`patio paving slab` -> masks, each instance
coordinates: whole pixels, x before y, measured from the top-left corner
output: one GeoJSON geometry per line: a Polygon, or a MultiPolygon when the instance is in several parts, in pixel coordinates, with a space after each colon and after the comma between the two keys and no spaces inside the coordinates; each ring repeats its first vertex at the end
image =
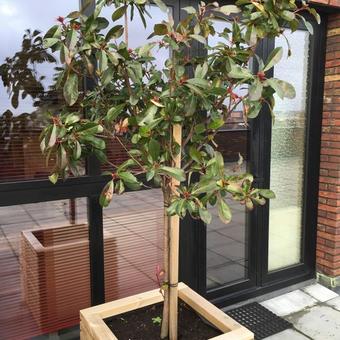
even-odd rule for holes
{"type": "Polygon", "coordinates": [[[285,319],[293,323],[295,328],[306,335],[312,339],[317,340],[338,340],[340,336],[340,312],[330,307],[326,306],[322,306],[318,305],[299,312],[291,315],[285,319]]]}
{"type": "Polygon", "coordinates": [[[326,302],[326,304],[339,311],[340,311],[340,296],[337,296],[337,297],[326,302]]]}
{"type": "Polygon", "coordinates": [[[304,340],[308,340],[311,339],[303,335],[295,330],[291,329],[287,329],[287,330],[281,332],[266,338],[264,340],[304,340]]]}
{"type": "Polygon", "coordinates": [[[338,297],[338,294],[317,283],[309,286],[303,289],[304,292],[311,296],[315,299],[321,302],[325,302],[327,301],[335,298],[338,297]]]}
{"type": "Polygon", "coordinates": [[[279,316],[285,316],[302,310],[307,307],[311,307],[317,303],[317,300],[313,298],[309,295],[305,293],[300,290],[296,290],[291,292],[274,298],[261,303],[265,307],[270,310],[274,313],[279,316]]]}

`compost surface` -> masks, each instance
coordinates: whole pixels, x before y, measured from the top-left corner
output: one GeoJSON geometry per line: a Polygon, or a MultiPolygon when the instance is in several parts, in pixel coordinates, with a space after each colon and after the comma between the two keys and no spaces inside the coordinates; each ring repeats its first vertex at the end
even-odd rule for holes
{"type": "MultiPolygon", "coordinates": [[[[113,332],[116,337],[120,340],[160,340],[160,325],[157,318],[162,317],[162,304],[155,304],[157,305],[148,306],[137,310],[122,314],[106,319],[105,322],[113,332]]],[[[179,323],[178,340],[206,340],[222,334],[221,332],[209,324],[204,320],[188,306],[183,303],[179,303],[179,323]]]]}

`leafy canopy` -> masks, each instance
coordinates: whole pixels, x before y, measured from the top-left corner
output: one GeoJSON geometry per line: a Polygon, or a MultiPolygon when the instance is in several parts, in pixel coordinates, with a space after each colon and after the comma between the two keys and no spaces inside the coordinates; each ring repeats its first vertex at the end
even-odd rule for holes
{"type": "MultiPolygon", "coordinates": [[[[126,187],[135,190],[154,183],[162,188],[169,215],[184,216],[188,213],[195,218],[200,218],[207,223],[212,221],[208,206],[217,206],[220,219],[227,224],[233,216],[225,198],[231,198],[252,209],[255,204],[263,205],[267,199],[275,198],[274,193],[268,189],[253,188],[253,176],[248,173],[241,174],[229,173],[214,141],[216,134],[235,110],[242,110],[244,122],[257,117],[265,105],[272,112],[275,104],[274,93],[281,98],[295,98],[295,91],[292,85],[282,80],[268,77],[268,72],[284,57],[282,47],[275,48],[266,61],[256,55],[256,48],[263,38],[282,36],[285,25],[295,32],[301,19],[305,22],[307,29],[312,30],[312,26],[300,15],[308,10],[319,22],[319,15],[304,3],[298,8],[294,0],[238,0],[235,5],[220,6],[217,2],[207,4],[202,2],[196,7],[182,8],[188,16],[177,24],[172,17],[155,25],[149,42],[135,49],[129,48],[126,40],[128,27],[120,24],[120,19],[130,13],[132,21],[136,12],[146,26],[145,16],[149,14],[147,0],[119,1],[98,0],[94,13],[88,16],[80,12],[72,12],[65,18],[59,18],[60,24],[53,26],[44,37],[45,47],[59,52],[64,68],[58,75],[57,86],[62,89],[67,104],[59,115],[54,115],[41,136],[41,147],[48,160],[52,155],[55,162],[55,169],[49,180],[55,183],[59,177],[65,178],[71,173],[77,175],[80,162],[91,152],[110,167],[108,183],[103,190],[100,200],[101,206],[108,206],[114,193],[122,194],[126,187]],[[110,143],[117,143],[126,151],[126,161],[120,164],[114,164],[106,157],[106,151],[110,143]],[[161,68],[157,67],[155,56],[160,49],[168,50],[170,56],[161,68]],[[176,124],[182,127],[182,147],[173,138],[173,128],[176,124]],[[103,6],[112,6],[112,21],[100,16],[103,6]],[[199,44],[206,53],[199,56],[190,56],[190,49],[199,44]],[[221,32],[215,32],[214,20],[225,21],[225,29],[221,32]],[[216,35],[220,37],[217,46],[209,46],[209,38],[216,35]],[[82,85],[86,79],[92,79],[94,87],[84,90],[82,85]],[[258,66],[255,72],[249,69],[250,61],[255,61],[258,66]],[[181,168],[174,167],[176,158],[180,154],[181,168]],[[238,88],[248,89],[242,97],[236,93],[238,88]],[[171,178],[181,183],[176,187],[171,186],[171,178]],[[192,174],[199,174],[199,181],[192,181],[192,174]]],[[[154,1],[165,13],[167,9],[161,0],[154,1]]]]}

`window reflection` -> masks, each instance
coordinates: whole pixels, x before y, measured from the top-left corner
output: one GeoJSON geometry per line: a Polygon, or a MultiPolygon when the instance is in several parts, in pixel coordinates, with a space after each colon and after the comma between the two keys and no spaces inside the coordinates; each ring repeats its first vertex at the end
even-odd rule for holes
{"type": "MultiPolygon", "coordinates": [[[[233,213],[233,219],[228,225],[224,224],[219,220],[217,209],[212,210],[213,219],[211,224],[207,225],[207,288],[210,289],[232,284],[243,280],[248,277],[248,227],[246,223],[246,214],[244,206],[230,199],[228,202],[233,213]]],[[[248,128],[244,123],[242,102],[231,115],[225,125],[216,136],[215,141],[218,145],[218,150],[223,154],[226,173],[235,174],[238,172],[246,172],[247,168],[248,152],[248,128]],[[237,166],[237,162],[239,158],[239,154],[243,156],[244,161],[241,167],[237,166]]],[[[215,21],[215,28],[217,32],[222,32],[226,27],[231,29],[231,24],[221,21],[215,21]]],[[[216,34],[214,37],[210,37],[208,42],[210,46],[215,46],[220,42],[225,42],[225,38],[220,37],[216,34]]],[[[236,88],[234,92],[241,96],[247,93],[246,89],[236,88]]]]}
{"type": "MultiPolygon", "coordinates": [[[[138,13],[135,11],[132,22],[128,21],[128,43],[129,47],[134,48],[140,47],[148,42],[153,42],[157,41],[157,37],[149,39],[148,38],[153,31],[154,25],[161,22],[163,20],[168,20],[168,15],[159,9],[157,6],[151,5],[152,6],[147,6],[147,10],[151,17],[147,16],[145,17],[146,23],[146,27],[145,29],[138,13]]],[[[163,48],[159,50],[157,47],[153,49],[153,54],[156,58],[155,62],[157,66],[161,69],[164,65],[165,61],[169,58],[169,50],[163,48]]],[[[103,8],[101,15],[107,19],[112,23],[111,17],[113,12],[113,7],[108,6],[103,8]]],[[[124,19],[122,18],[115,22],[115,24],[120,25],[124,25],[124,19]]],[[[123,41],[123,37],[117,39],[118,42],[123,41]]],[[[127,12],[130,19],[130,6],[127,12]]],[[[169,8],[170,12],[173,9],[169,8]]]]}
{"type": "Polygon", "coordinates": [[[45,2],[40,0],[32,0],[28,1],[20,0],[13,1],[5,0],[0,0],[0,20],[5,23],[0,30],[0,40],[2,44],[0,51],[0,108],[0,182],[37,178],[45,178],[50,171],[46,166],[39,147],[39,135],[46,121],[46,111],[54,112],[59,110],[63,103],[62,95],[51,87],[56,69],[59,65],[57,56],[43,50],[42,45],[42,37],[44,33],[56,20],[58,16],[78,9],[78,1],[71,0],[51,1],[47,7],[45,2]],[[39,15],[43,7],[44,15],[39,15]]]}

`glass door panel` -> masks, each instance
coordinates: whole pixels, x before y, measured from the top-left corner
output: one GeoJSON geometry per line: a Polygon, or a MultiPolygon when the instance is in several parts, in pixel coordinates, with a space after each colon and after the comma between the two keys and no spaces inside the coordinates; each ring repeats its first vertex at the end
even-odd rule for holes
{"type": "Polygon", "coordinates": [[[269,226],[269,247],[268,270],[272,271],[300,263],[301,259],[303,201],[304,176],[305,158],[307,85],[308,76],[309,32],[300,30],[291,34],[288,29],[286,34],[293,52],[291,57],[287,59],[288,50],[287,45],[283,37],[275,39],[275,47],[282,46],[284,50],[283,60],[274,68],[274,77],[290,82],[296,89],[296,98],[282,100],[276,96],[275,117],[275,122],[272,128],[271,157],[270,186],[275,193],[277,198],[270,201],[269,226]]]}
{"type": "Polygon", "coordinates": [[[36,179],[46,179],[52,170],[52,166],[45,166],[45,160],[41,154],[39,138],[41,131],[49,118],[48,112],[55,113],[59,111],[64,103],[60,90],[56,90],[53,86],[54,82],[55,67],[60,66],[58,53],[52,53],[43,49],[42,38],[51,25],[58,24],[57,17],[79,9],[79,1],[71,0],[49,1],[46,7],[46,1],[40,0],[18,0],[14,1],[4,0],[0,2],[0,19],[4,24],[0,30],[0,40],[2,44],[0,52],[0,182],[36,179]]]}
{"type": "MultiPolygon", "coordinates": [[[[230,199],[226,202],[229,204],[233,214],[232,220],[228,225],[221,222],[218,216],[217,209],[212,210],[213,219],[211,224],[207,225],[207,288],[210,289],[242,281],[248,278],[248,232],[247,217],[245,207],[239,203],[230,199]]],[[[234,118],[216,137],[220,152],[222,152],[225,162],[225,168],[228,173],[233,174],[246,171],[247,167],[247,150],[248,130],[244,127],[234,118]],[[237,161],[240,153],[244,159],[241,169],[237,167],[237,161]]]]}
{"type": "MultiPolygon", "coordinates": [[[[212,210],[213,219],[211,224],[207,225],[207,290],[243,281],[248,278],[248,227],[246,219],[247,218],[245,207],[230,199],[227,202],[232,210],[233,218],[229,224],[224,224],[219,220],[217,209],[212,210]]],[[[228,119],[227,123],[218,133],[215,140],[224,158],[226,171],[231,174],[235,174],[238,172],[245,172],[247,168],[248,155],[247,151],[248,135],[248,128],[245,124],[243,118],[243,107],[241,103],[228,119]],[[241,167],[237,166],[237,162],[239,158],[239,154],[243,157],[244,161],[241,167]]],[[[215,21],[217,32],[222,32],[226,27],[230,28],[231,24],[221,21],[215,21]]],[[[215,46],[225,38],[220,38],[217,34],[209,40],[209,46],[215,46]]],[[[246,94],[246,89],[237,87],[234,91],[240,96],[246,94]]]]}

